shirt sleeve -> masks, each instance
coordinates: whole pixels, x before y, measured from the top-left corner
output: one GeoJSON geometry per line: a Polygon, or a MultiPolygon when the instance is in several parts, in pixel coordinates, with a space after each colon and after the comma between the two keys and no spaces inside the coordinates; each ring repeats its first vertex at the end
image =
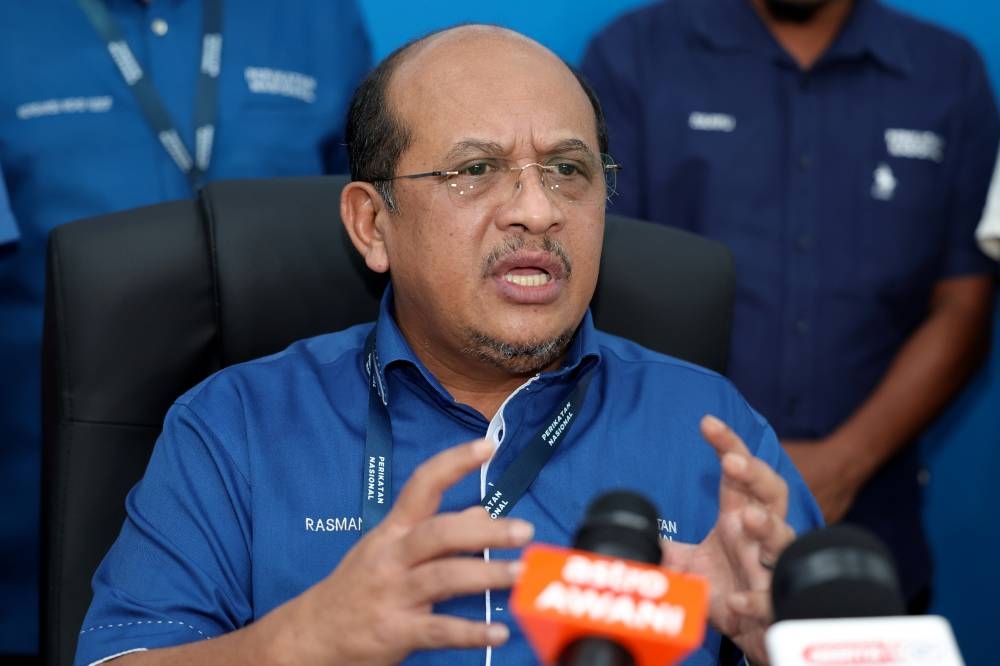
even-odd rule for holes
{"type": "MultiPolygon", "coordinates": [[[[357,2],[353,0],[345,0],[339,4],[343,7],[338,13],[338,39],[334,40],[337,53],[332,55],[331,64],[342,69],[341,76],[344,101],[344,116],[346,116],[349,103],[355,90],[372,67],[372,48],[366,23],[357,2]]],[[[345,135],[346,126],[342,126],[339,134],[327,138],[324,147],[324,171],[328,174],[347,174],[349,169],[345,135]]]]}
{"type": "Polygon", "coordinates": [[[957,144],[952,152],[952,159],[956,160],[952,178],[949,217],[949,242],[941,276],[946,278],[964,275],[993,272],[995,267],[976,243],[976,229],[983,219],[984,208],[997,156],[998,142],[1000,138],[1000,119],[989,81],[982,61],[977,52],[969,46],[962,102],[958,114],[958,125],[955,135],[957,144]]]}
{"type": "Polygon", "coordinates": [[[19,240],[20,236],[19,229],[10,206],[8,195],[3,177],[2,169],[0,169],[0,246],[19,240]]]}
{"type": "Polygon", "coordinates": [[[649,217],[641,199],[642,177],[645,172],[644,135],[638,64],[634,55],[639,47],[633,44],[637,38],[627,16],[598,34],[588,46],[580,68],[581,73],[597,94],[607,123],[610,155],[624,168],[617,178],[616,191],[609,203],[609,212],[643,219],[649,217]]]}
{"type": "Polygon", "coordinates": [[[126,501],[127,517],[119,536],[92,579],[94,596],[79,636],[75,664],[90,664],[127,652],[183,644],[214,637],[246,625],[253,619],[250,577],[250,485],[221,440],[192,409],[179,403],[170,410],[143,479],[131,490],[126,501]]]}
{"type": "Polygon", "coordinates": [[[998,152],[997,161],[995,165],[986,205],[982,218],[977,228],[976,236],[981,250],[993,259],[1000,261],[1000,152],[998,152]]]}

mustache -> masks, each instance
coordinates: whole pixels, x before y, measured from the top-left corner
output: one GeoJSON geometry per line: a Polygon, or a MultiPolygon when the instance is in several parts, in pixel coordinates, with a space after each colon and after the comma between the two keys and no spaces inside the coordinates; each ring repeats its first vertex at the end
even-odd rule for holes
{"type": "Polygon", "coordinates": [[[525,249],[543,251],[556,257],[562,265],[565,277],[568,281],[572,273],[572,263],[564,247],[556,240],[548,236],[543,236],[539,244],[534,244],[530,247],[523,236],[510,236],[490,252],[484,260],[481,276],[486,278],[493,274],[496,264],[510,255],[525,249]]]}

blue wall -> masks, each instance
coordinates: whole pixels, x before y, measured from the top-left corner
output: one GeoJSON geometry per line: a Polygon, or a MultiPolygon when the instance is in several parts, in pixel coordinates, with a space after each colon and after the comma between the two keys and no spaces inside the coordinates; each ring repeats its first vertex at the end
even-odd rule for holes
{"type": "MultiPolygon", "coordinates": [[[[1000,549],[1000,533],[992,528],[991,519],[1000,509],[1000,484],[992,477],[1000,467],[1000,302],[999,298],[991,359],[950,411],[939,420],[924,445],[932,477],[925,508],[925,520],[937,562],[935,611],[946,616],[952,622],[968,664],[992,663],[991,637],[996,616],[992,601],[1000,594],[1000,567],[995,562],[1000,549]]],[[[402,43],[431,30],[461,22],[486,22],[508,26],[541,41],[571,63],[578,62],[591,35],[616,16],[650,0],[551,0],[544,2],[517,0],[487,4],[420,3],[409,0],[363,0],[378,58],[402,43]]],[[[977,46],[987,62],[995,90],[1000,90],[1000,0],[890,0],[891,4],[947,26],[969,37],[977,46]]]]}

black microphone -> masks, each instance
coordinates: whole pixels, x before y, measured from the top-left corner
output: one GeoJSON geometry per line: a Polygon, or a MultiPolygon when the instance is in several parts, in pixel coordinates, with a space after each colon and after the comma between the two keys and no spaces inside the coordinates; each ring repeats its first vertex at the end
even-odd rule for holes
{"type": "MultiPolygon", "coordinates": [[[[659,541],[656,509],[648,500],[636,493],[622,490],[603,494],[591,503],[575,536],[573,548],[612,557],[652,564],[659,564],[662,557],[659,541]]],[[[558,666],[634,666],[635,662],[630,651],[618,642],[604,638],[588,636],[576,640],[568,645],[559,658],[558,666]]]]}
{"type": "Polygon", "coordinates": [[[906,616],[894,561],[887,548],[876,536],[859,527],[841,524],[808,533],[792,543],[781,555],[776,563],[772,584],[772,601],[777,622],[768,629],[765,639],[768,655],[773,666],[813,666],[817,664],[930,664],[937,666],[963,666],[963,662],[951,627],[945,618],[938,616],[906,616]]]}
{"type": "Polygon", "coordinates": [[[805,534],[786,548],[776,562],[772,584],[772,601],[776,620],[892,616],[905,615],[905,609],[894,561],[886,546],[872,533],[862,528],[847,524],[839,524],[805,534]]]}

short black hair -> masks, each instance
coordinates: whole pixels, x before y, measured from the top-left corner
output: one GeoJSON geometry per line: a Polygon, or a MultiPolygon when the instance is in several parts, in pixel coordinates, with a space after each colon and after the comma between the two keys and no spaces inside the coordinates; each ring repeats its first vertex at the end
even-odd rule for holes
{"type": "MultiPolygon", "coordinates": [[[[367,76],[354,93],[349,108],[345,132],[351,180],[373,183],[390,211],[395,211],[391,180],[382,180],[395,176],[396,167],[403,152],[409,147],[412,136],[411,132],[394,111],[388,101],[388,91],[392,76],[412,48],[450,28],[435,31],[406,43],[393,51],[367,76]]],[[[575,68],[567,64],[593,107],[599,149],[602,154],[608,153],[608,136],[605,118],[595,91],[575,68]]]]}

